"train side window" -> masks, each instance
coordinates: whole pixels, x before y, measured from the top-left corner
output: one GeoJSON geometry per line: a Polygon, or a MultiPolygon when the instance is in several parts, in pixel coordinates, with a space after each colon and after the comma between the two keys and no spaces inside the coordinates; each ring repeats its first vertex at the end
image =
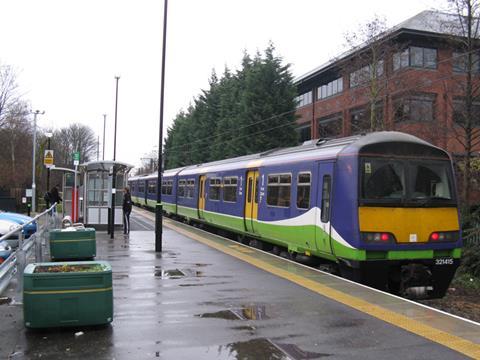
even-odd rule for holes
{"type": "Polygon", "coordinates": [[[224,178],[223,179],[223,200],[226,202],[236,202],[237,200],[237,188],[238,178],[236,177],[226,177],[224,178]]]}
{"type": "Polygon", "coordinates": [[[148,184],[148,190],[147,188],[148,194],[156,194],[156,181],[149,181],[148,184]]]}
{"type": "Polygon", "coordinates": [[[186,187],[185,196],[187,198],[193,198],[194,196],[195,183],[195,179],[188,179],[186,183],[186,187]]]}
{"type": "Polygon", "coordinates": [[[145,184],[143,181],[139,183],[138,191],[141,193],[144,193],[145,191],[145,184]]]}
{"type": "Polygon", "coordinates": [[[131,193],[135,192],[135,183],[133,182],[131,183],[130,184],[130,189],[131,193]]]}
{"type": "Polygon", "coordinates": [[[330,210],[331,188],[331,176],[329,175],[324,175],[323,179],[322,194],[321,221],[325,223],[329,222],[330,218],[330,210]]]}
{"type": "Polygon", "coordinates": [[[177,191],[178,197],[185,197],[186,184],[186,180],[179,180],[178,182],[178,186],[177,191]]]}
{"type": "Polygon", "coordinates": [[[273,174],[268,176],[267,187],[267,205],[277,207],[290,207],[291,183],[291,174],[273,174]]]}
{"type": "Polygon", "coordinates": [[[210,200],[215,201],[219,201],[220,199],[221,179],[222,178],[210,178],[209,181],[209,189],[208,196],[210,200]]]}
{"type": "Polygon", "coordinates": [[[173,189],[173,181],[171,180],[163,180],[162,183],[161,193],[165,195],[172,195],[173,189]]]}
{"type": "Polygon", "coordinates": [[[258,192],[259,194],[258,189],[259,183],[258,176],[255,180],[255,203],[258,204],[258,192]]]}
{"type": "Polygon", "coordinates": [[[303,172],[298,174],[297,181],[297,209],[308,209],[310,205],[310,198],[311,178],[311,174],[308,172],[303,172]]]}

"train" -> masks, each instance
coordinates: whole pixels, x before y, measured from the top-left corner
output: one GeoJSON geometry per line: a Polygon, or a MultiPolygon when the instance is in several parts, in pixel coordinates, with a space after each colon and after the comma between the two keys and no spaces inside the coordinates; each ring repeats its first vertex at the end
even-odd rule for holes
{"type": "MultiPolygon", "coordinates": [[[[290,258],[329,267],[344,277],[363,284],[404,296],[418,295],[429,298],[440,298],[444,296],[460,262],[462,247],[458,201],[452,159],[446,151],[412,135],[393,131],[382,131],[343,138],[310,140],[296,147],[274,149],[261,153],[163,171],[161,182],[161,202],[163,211],[166,215],[233,234],[238,240],[255,244],[277,253],[287,253],[290,258]]],[[[134,204],[152,208],[156,207],[157,175],[131,177],[128,181],[134,204]]]]}

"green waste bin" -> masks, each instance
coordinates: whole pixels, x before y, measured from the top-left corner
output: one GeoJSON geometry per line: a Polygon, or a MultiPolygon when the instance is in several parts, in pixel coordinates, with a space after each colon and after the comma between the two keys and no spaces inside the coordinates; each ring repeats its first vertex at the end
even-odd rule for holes
{"type": "Polygon", "coordinates": [[[87,259],[93,259],[96,255],[96,236],[95,229],[91,228],[81,228],[77,229],[69,228],[67,229],[55,229],[50,231],[50,253],[52,261],[87,259]]]}
{"type": "Polygon", "coordinates": [[[25,267],[23,296],[24,306],[24,323],[27,328],[38,328],[61,327],[99,325],[111,323],[113,319],[113,303],[112,272],[110,264],[104,261],[79,261],[75,262],[33,263],[25,267]]]}

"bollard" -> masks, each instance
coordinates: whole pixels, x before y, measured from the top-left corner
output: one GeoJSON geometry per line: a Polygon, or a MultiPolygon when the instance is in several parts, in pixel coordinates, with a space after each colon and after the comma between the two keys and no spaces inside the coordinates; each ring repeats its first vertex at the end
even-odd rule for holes
{"type": "Polygon", "coordinates": [[[26,260],[25,253],[23,249],[24,241],[24,234],[20,231],[19,235],[19,239],[18,248],[16,252],[17,264],[17,299],[15,302],[20,305],[23,301],[23,274],[26,264],[26,260]]]}

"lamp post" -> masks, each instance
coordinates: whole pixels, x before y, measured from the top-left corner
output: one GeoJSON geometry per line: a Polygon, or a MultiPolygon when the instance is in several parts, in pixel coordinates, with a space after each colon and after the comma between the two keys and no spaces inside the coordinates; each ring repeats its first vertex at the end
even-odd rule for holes
{"type": "Polygon", "coordinates": [[[102,157],[102,161],[105,160],[105,138],[106,122],[106,116],[108,115],[104,114],[103,115],[104,120],[103,133],[103,144],[102,157]]]}
{"type": "MultiPolygon", "coordinates": [[[[46,191],[48,192],[50,189],[50,167],[52,166],[47,166],[47,172],[46,191]]],[[[47,132],[46,135],[48,139],[47,144],[47,150],[51,150],[51,139],[53,135],[53,133],[49,132],[47,132]]],[[[47,199],[46,204],[47,209],[51,206],[49,206],[50,204],[49,199],[47,199]]]]}
{"type": "Polygon", "coordinates": [[[45,114],[45,111],[41,111],[37,110],[34,113],[33,111],[34,117],[33,142],[32,164],[32,212],[34,213],[36,210],[36,185],[35,181],[36,159],[36,131],[37,117],[39,114],[41,115],[45,114]]]}
{"type": "MultiPolygon", "coordinates": [[[[112,239],[114,238],[115,216],[115,207],[116,185],[116,173],[115,164],[113,164],[112,183],[112,192],[111,221],[111,225],[110,238],[112,239]]],[[[118,84],[120,77],[115,75],[116,85],[115,110],[115,115],[114,138],[114,147],[113,160],[115,163],[116,157],[116,146],[117,124],[117,120],[118,98],[118,84]]]]}
{"type": "Polygon", "coordinates": [[[158,162],[157,185],[157,199],[155,215],[155,252],[162,252],[162,210],[161,186],[162,178],[162,156],[163,134],[164,97],[165,71],[166,47],[167,17],[168,0],[164,0],[163,44],[162,49],[162,57],[161,80],[160,110],[159,138],[158,153],[158,162]]]}

